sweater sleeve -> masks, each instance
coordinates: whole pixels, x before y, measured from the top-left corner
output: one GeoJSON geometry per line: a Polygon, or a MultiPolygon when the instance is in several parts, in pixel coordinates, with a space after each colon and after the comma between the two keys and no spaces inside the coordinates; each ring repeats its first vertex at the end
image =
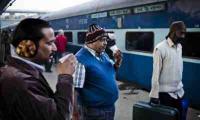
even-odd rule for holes
{"type": "Polygon", "coordinates": [[[162,59],[160,51],[156,48],[154,51],[153,56],[153,67],[152,82],[151,89],[149,97],[154,98],[159,98],[159,83],[160,73],[162,66],[162,59]]]}

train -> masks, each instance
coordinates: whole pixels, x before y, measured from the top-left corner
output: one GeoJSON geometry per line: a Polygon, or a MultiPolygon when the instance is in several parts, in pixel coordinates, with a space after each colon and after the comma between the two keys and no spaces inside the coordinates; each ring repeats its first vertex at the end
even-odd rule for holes
{"type": "Polygon", "coordinates": [[[40,16],[40,18],[48,21],[57,33],[59,29],[63,29],[68,39],[67,51],[75,53],[84,45],[85,37],[88,26],[94,23],[106,29],[106,31],[114,33],[116,37],[116,44],[123,54],[123,61],[121,66],[117,73],[117,79],[135,83],[148,91],[151,89],[151,81],[153,66],[153,60],[152,55],[154,47],[165,38],[169,31],[169,25],[174,21],[184,21],[187,27],[186,40],[182,42],[184,67],[182,80],[184,85],[185,94],[185,98],[190,101],[191,107],[200,109],[200,94],[198,93],[200,90],[199,84],[200,84],[200,13],[200,0],[93,0],[86,3],[76,6],[68,8],[55,12],[40,16]]]}

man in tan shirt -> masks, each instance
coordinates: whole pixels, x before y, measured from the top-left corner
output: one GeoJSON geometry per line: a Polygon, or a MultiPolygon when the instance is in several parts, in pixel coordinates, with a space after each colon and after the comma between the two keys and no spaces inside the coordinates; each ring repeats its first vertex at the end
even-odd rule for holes
{"type": "MultiPolygon", "coordinates": [[[[181,21],[176,21],[171,24],[169,34],[167,35],[166,40],[164,40],[157,45],[154,50],[153,57],[153,65],[152,86],[150,94],[151,95],[149,95],[151,99],[150,102],[154,103],[158,103],[160,102],[161,104],[177,108],[179,111],[181,116],[187,116],[183,113],[182,99],[184,95],[184,93],[182,81],[183,63],[182,56],[182,47],[180,43],[185,38],[186,28],[185,24],[181,21]]],[[[185,120],[185,117],[181,117],[183,118],[180,120],[185,120]]]]}

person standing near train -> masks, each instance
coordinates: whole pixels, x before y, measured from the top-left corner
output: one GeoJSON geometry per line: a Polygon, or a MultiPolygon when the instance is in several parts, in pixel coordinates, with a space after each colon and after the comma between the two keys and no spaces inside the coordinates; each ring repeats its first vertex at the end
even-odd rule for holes
{"type": "Polygon", "coordinates": [[[77,68],[75,74],[75,79],[74,83],[77,91],[79,95],[78,97],[80,98],[83,106],[83,119],[86,120],[114,120],[115,108],[114,104],[118,98],[118,89],[115,76],[116,72],[116,70],[120,67],[122,59],[122,57],[121,53],[119,49],[114,53],[114,62],[109,58],[105,51],[107,45],[108,35],[103,28],[95,24],[91,24],[93,25],[90,25],[87,33],[86,36],[85,46],[78,51],[76,55],[78,62],[80,63],[77,68]]]}
{"type": "Polygon", "coordinates": [[[184,92],[182,80],[183,65],[182,52],[182,47],[180,43],[184,40],[186,32],[186,27],[183,21],[175,21],[170,25],[170,29],[168,35],[167,35],[165,40],[164,40],[155,47],[153,55],[153,68],[152,83],[150,95],[150,102],[153,103],[157,104],[159,103],[168,106],[174,107],[178,109],[180,113],[181,119],[181,120],[185,120],[186,118],[186,113],[183,112],[184,110],[182,103],[184,92]]]}
{"type": "Polygon", "coordinates": [[[55,43],[57,47],[56,56],[56,62],[59,62],[57,60],[61,58],[62,57],[64,52],[66,51],[67,41],[68,41],[66,35],[65,37],[63,29],[59,29],[61,30],[58,30],[58,36],[57,34],[55,43]]]}
{"type": "Polygon", "coordinates": [[[57,50],[57,49],[54,43],[55,38],[53,30],[49,23],[43,20],[39,19],[28,18],[21,21],[17,26],[13,34],[13,38],[12,42],[13,48],[12,56],[8,57],[7,64],[3,67],[0,68],[0,120],[71,120],[73,101],[73,79],[72,75],[75,71],[75,67],[76,59],[74,55],[70,55],[63,63],[59,63],[57,67],[58,73],[58,79],[55,92],[51,89],[48,83],[42,73],[44,70],[43,66],[41,66],[44,62],[48,60],[52,52],[57,50]]]}

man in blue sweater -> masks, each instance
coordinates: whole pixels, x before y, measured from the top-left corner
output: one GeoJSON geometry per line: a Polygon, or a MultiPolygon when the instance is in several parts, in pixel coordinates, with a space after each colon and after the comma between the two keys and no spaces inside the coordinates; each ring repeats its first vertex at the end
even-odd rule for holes
{"type": "Polygon", "coordinates": [[[84,120],[114,120],[115,107],[114,106],[115,103],[118,98],[118,89],[116,81],[115,74],[116,69],[118,69],[121,63],[122,59],[120,50],[115,51],[114,54],[114,62],[109,58],[105,51],[107,44],[108,36],[104,29],[95,24],[89,25],[89,29],[86,35],[86,39],[84,47],[80,49],[76,55],[77,59],[79,63],[76,68],[75,81],[75,86],[80,98],[82,102],[83,108],[84,120]]]}

